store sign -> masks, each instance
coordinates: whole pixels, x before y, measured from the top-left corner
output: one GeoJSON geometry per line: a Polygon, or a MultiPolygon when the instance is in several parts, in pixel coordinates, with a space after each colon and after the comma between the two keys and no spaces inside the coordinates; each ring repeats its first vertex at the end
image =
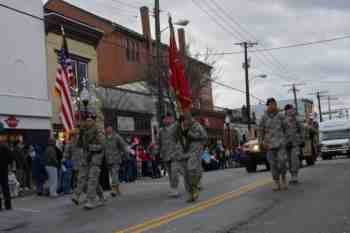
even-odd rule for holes
{"type": "Polygon", "coordinates": [[[9,128],[17,128],[18,124],[18,122],[19,122],[15,116],[11,116],[9,117],[8,117],[5,121],[9,128]]]}
{"type": "Polygon", "coordinates": [[[118,130],[123,131],[134,131],[135,129],[135,122],[133,117],[117,117],[118,130]]]}

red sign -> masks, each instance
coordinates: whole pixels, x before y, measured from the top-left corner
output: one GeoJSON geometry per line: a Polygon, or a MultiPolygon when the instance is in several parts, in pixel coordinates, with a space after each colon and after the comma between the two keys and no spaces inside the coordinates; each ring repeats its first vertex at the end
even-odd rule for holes
{"type": "Polygon", "coordinates": [[[18,126],[18,122],[19,122],[15,116],[11,116],[9,117],[5,120],[5,121],[9,128],[16,128],[18,126]]]}

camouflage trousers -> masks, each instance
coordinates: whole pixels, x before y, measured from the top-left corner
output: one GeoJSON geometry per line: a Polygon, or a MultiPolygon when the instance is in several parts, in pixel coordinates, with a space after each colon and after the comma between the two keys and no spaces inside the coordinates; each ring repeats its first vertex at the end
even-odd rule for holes
{"type": "Polygon", "coordinates": [[[120,184],[119,180],[119,176],[120,164],[118,163],[114,163],[116,164],[111,164],[110,167],[111,183],[112,187],[114,186],[118,186],[120,184]]]}
{"type": "Polygon", "coordinates": [[[202,176],[202,171],[200,159],[199,161],[198,158],[192,157],[186,160],[177,161],[179,168],[182,173],[184,177],[184,183],[186,191],[189,194],[193,193],[196,190],[198,190],[199,186],[202,176]]]}
{"type": "Polygon", "coordinates": [[[280,178],[286,176],[287,168],[287,157],[284,149],[272,149],[274,150],[270,150],[267,152],[267,156],[271,169],[271,173],[274,180],[280,180],[280,178]]]}
{"type": "Polygon", "coordinates": [[[165,164],[165,168],[168,174],[169,182],[171,190],[172,189],[177,189],[178,187],[179,181],[179,177],[181,173],[183,176],[184,172],[182,168],[181,170],[181,167],[178,161],[166,161],[165,164]]]}
{"type": "Polygon", "coordinates": [[[286,150],[288,162],[288,166],[289,170],[292,175],[297,175],[299,170],[300,165],[300,161],[299,157],[300,153],[300,148],[298,147],[293,147],[291,148],[286,150]]]}
{"type": "Polygon", "coordinates": [[[84,192],[86,192],[87,198],[88,201],[92,201],[92,202],[96,200],[97,195],[100,199],[103,198],[103,192],[102,188],[99,183],[99,178],[101,169],[100,168],[103,157],[103,154],[97,154],[95,155],[94,155],[91,162],[89,164],[87,161],[83,161],[83,164],[79,169],[78,181],[76,189],[74,191],[77,196],[79,196],[84,192]]]}

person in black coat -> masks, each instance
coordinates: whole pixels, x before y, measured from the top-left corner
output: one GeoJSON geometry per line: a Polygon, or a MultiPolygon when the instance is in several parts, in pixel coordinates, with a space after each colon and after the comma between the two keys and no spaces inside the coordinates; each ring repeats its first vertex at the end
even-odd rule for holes
{"type": "MultiPolygon", "coordinates": [[[[13,159],[11,151],[8,146],[3,139],[0,138],[0,185],[3,195],[4,199],[5,209],[8,210],[12,209],[11,201],[11,197],[9,189],[8,176],[8,169],[9,165],[13,162],[13,159]]],[[[0,210],[2,210],[2,201],[0,197],[0,210]]]]}

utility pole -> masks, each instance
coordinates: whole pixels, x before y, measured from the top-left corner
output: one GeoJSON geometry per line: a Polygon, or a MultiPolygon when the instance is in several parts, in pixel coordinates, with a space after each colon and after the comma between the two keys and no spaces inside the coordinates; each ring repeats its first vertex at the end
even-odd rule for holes
{"type": "Polygon", "coordinates": [[[328,102],[328,108],[329,120],[332,120],[332,116],[331,101],[333,100],[337,100],[339,99],[335,97],[331,97],[329,94],[327,98],[328,102]]]}
{"type": "Polygon", "coordinates": [[[249,70],[250,66],[248,56],[248,48],[250,48],[257,45],[259,43],[255,42],[243,42],[239,43],[236,43],[236,45],[239,45],[243,47],[244,49],[244,60],[243,67],[245,71],[245,75],[246,93],[246,97],[247,117],[248,119],[247,120],[249,135],[250,136],[252,132],[251,129],[251,114],[250,97],[249,78],[249,70]]]}
{"type": "Polygon", "coordinates": [[[155,6],[154,10],[155,18],[155,24],[156,44],[156,67],[158,82],[158,107],[157,116],[159,127],[161,127],[162,123],[161,119],[163,114],[163,87],[162,83],[161,56],[161,39],[160,18],[160,5],[159,0],[155,0],[155,6]]]}
{"type": "Polygon", "coordinates": [[[316,93],[312,93],[308,95],[316,95],[318,103],[319,114],[319,118],[320,122],[323,122],[322,110],[321,105],[321,97],[325,97],[320,94],[323,94],[328,92],[326,91],[317,91],[316,93]]]}
{"type": "Polygon", "coordinates": [[[287,84],[282,86],[290,87],[291,85],[291,89],[288,91],[292,91],[293,92],[294,104],[294,105],[296,112],[297,116],[299,114],[298,111],[298,105],[297,92],[299,91],[296,87],[298,86],[305,85],[305,83],[295,83],[291,84],[287,84]]]}

